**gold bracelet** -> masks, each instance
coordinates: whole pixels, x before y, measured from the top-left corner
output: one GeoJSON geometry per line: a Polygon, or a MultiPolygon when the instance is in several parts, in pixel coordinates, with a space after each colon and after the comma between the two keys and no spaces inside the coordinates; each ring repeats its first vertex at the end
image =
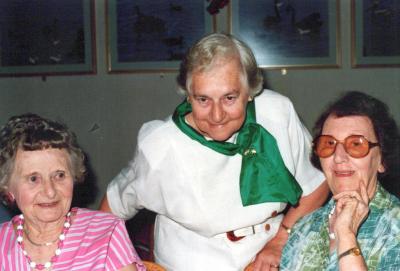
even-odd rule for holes
{"type": "Polygon", "coordinates": [[[282,228],[284,228],[286,232],[290,235],[290,234],[292,230],[291,228],[282,223],[281,224],[282,228]]]}
{"type": "Polygon", "coordinates": [[[338,261],[342,258],[348,255],[360,256],[361,255],[361,251],[358,246],[351,248],[348,250],[342,253],[338,256],[338,261]]]}

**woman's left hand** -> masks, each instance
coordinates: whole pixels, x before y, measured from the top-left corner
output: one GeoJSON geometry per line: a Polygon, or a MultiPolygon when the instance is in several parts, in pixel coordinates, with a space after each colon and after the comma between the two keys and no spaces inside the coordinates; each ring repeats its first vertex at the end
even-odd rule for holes
{"type": "Polygon", "coordinates": [[[342,192],[334,196],[334,199],[337,200],[336,207],[336,220],[334,226],[335,235],[340,237],[346,234],[352,234],[356,235],[360,226],[367,216],[369,212],[369,205],[368,207],[369,200],[365,184],[361,180],[360,185],[360,192],[356,191],[348,191],[342,192]]]}
{"type": "Polygon", "coordinates": [[[255,259],[245,270],[248,271],[274,271],[279,270],[279,265],[283,248],[287,238],[283,238],[277,235],[267,243],[261,251],[257,255],[255,259]]]}

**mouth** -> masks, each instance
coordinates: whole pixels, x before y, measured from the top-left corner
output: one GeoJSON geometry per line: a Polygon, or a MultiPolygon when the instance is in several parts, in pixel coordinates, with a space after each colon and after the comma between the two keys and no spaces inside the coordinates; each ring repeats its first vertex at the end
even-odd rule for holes
{"type": "Polygon", "coordinates": [[[49,203],[42,203],[36,204],[40,207],[45,208],[50,208],[54,207],[59,203],[57,202],[51,202],[49,203]]]}
{"type": "Polygon", "coordinates": [[[333,171],[335,176],[338,177],[349,177],[353,175],[354,173],[354,171],[350,170],[335,170],[333,171]]]}

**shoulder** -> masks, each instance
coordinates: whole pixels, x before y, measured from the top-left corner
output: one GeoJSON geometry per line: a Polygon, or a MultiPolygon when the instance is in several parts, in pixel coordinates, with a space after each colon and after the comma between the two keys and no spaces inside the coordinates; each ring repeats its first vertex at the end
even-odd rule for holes
{"type": "Polygon", "coordinates": [[[138,140],[142,141],[150,137],[150,138],[154,138],[161,133],[170,133],[174,131],[175,125],[172,120],[171,116],[169,116],[164,120],[154,120],[147,122],[143,124],[139,131],[138,140]]]}
{"type": "Polygon", "coordinates": [[[163,147],[159,144],[163,144],[170,141],[175,139],[177,135],[180,135],[180,130],[176,126],[171,117],[171,115],[164,120],[155,120],[145,123],[141,128],[138,135],[138,145],[141,147],[148,145],[153,146],[160,145],[156,147],[163,147]]]}
{"type": "Polygon", "coordinates": [[[10,231],[11,229],[12,231],[12,221],[6,221],[8,222],[4,222],[0,224],[0,236],[1,236],[6,233],[10,231]]]}
{"type": "Polygon", "coordinates": [[[112,228],[116,225],[120,223],[124,223],[124,221],[120,218],[111,213],[94,210],[87,209],[83,208],[76,208],[77,213],[76,214],[75,221],[74,221],[76,225],[84,226],[89,227],[93,227],[112,228]]]}
{"type": "Polygon", "coordinates": [[[294,106],[289,98],[271,90],[265,89],[260,95],[255,98],[256,111],[257,115],[257,120],[271,122],[279,124],[287,123],[290,119],[295,113],[294,106]]]}
{"type": "Polygon", "coordinates": [[[378,186],[378,191],[376,195],[370,204],[370,212],[366,221],[362,228],[366,235],[373,233],[374,237],[380,239],[380,241],[385,240],[389,242],[400,242],[400,201],[396,196],[392,195],[382,188],[378,186]]]}
{"type": "Polygon", "coordinates": [[[389,208],[385,211],[385,215],[390,222],[389,222],[392,228],[393,234],[398,237],[397,238],[400,242],[400,199],[393,195],[388,193],[389,195],[390,200],[391,204],[389,208]]]}
{"type": "Polygon", "coordinates": [[[271,108],[275,110],[284,109],[289,109],[293,107],[291,100],[287,97],[281,94],[271,90],[265,89],[260,95],[256,96],[255,101],[256,101],[256,105],[260,105],[262,109],[266,109],[271,108]]]}

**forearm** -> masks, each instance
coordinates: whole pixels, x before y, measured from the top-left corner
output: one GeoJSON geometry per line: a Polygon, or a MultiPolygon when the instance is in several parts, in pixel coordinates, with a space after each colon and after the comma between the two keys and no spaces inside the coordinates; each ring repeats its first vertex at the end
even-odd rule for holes
{"type": "MultiPolygon", "coordinates": [[[[252,264],[253,270],[258,271],[264,270],[268,270],[273,265],[279,265],[281,255],[283,248],[287,241],[289,235],[287,230],[281,226],[273,239],[271,239],[257,255],[255,260],[252,264]]],[[[329,189],[326,183],[327,182],[323,182],[316,190],[309,195],[304,197],[300,199],[299,204],[295,207],[291,207],[283,219],[282,223],[289,228],[293,226],[297,220],[305,215],[318,208],[325,202],[329,194],[329,189]]]]}
{"type": "Polygon", "coordinates": [[[137,271],[137,269],[135,265],[134,264],[130,264],[130,265],[123,267],[117,271],[137,271]]]}
{"type": "Polygon", "coordinates": [[[297,220],[313,211],[318,208],[327,200],[329,193],[329,188],[325,180],[317,189],[310,194],[301,198],[300,199],[298,205],[290,207],[290,208],[283,219],[282,224],[290,228],[295,224],[297,220]]]}
{"type": "Polygon", "coordinates": [[[107,194],[105,194],[100,204],[99,210],[104,211],[102,212],[107,212],[112,213],[111,209],[108,202],[107,194]]]}
{"type": "MultiPolygon", "coordinates": [[[[354,255],[350,254],[342,257],[338,259],[339,269],[341,271],[366,271],[368,270],[365,263],[364,259],[362,255],[354,255]]],[[[357,247],[358,249],[358,245],[355,234],[350,233],[346,234],[338,235],[337,242],[337,253],[338,257],[350,249],[357,247]]]]}

